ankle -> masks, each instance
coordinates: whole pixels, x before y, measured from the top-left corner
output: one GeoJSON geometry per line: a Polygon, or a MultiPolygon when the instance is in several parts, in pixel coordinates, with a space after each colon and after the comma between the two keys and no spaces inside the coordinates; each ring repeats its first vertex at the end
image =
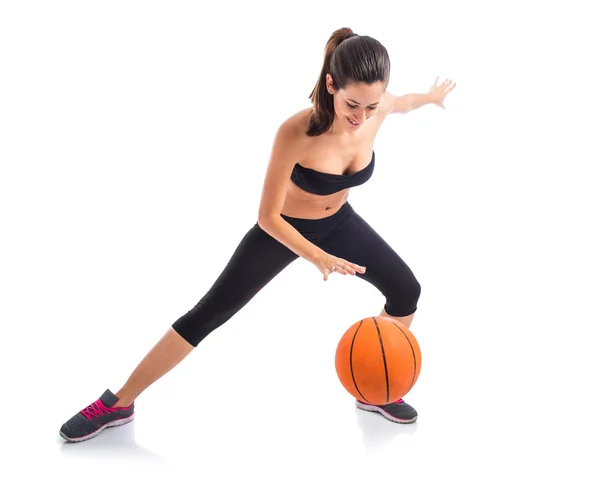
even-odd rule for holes
{"type": "Polygon", "coordinates": [[[116,409],[123,408],[129,408],[133,402],[134,401],[126,401],[120,400],[111,407],[113,408],[118,408],[116,409]]]}
{"type": "Polygon", "coordinates": [[[111,407],[115,408],[126,408],[130,406],[134,403],[134,398],[121,391],[118,392],[114,394],[119,398],[117,402],[111,407]]]}

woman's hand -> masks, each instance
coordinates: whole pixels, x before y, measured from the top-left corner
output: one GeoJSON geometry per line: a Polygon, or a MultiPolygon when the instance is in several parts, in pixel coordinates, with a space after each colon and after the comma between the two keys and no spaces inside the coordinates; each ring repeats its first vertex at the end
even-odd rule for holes
{"type": "Polygon", "coordinates": [[[356,273],[364,274],[367,268],[334,256],[327,253],[324,253],[316,259],[314,263],[323,275],[325,281],[327,281],[330,274],[334,272],[346,275],[356,275],[356,273]]]}
{"type": "Polygon", "coordinates": [[[433,103],[442,108],[445,109],[443,102],[448,94],[453,90],[457,83],[454,83],[450,80],[446,79],[443,83],[438,86],[439,76],[438,76],[430,90],[430,98],[433,103]]]}

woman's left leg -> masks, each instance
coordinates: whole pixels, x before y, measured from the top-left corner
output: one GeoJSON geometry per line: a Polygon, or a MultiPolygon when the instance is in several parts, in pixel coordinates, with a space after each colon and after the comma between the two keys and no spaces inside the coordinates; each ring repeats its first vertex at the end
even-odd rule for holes
{"type": "MultiPolygon", "coordinates": [[[[353,210],[319,247],[328,253],[366,267],[366,273],[355,275],[374,285],[383,295],[386,301],[380,316],[392,319],[409,327],[414,317],[421,292],[421,286],[408,266],[385,240],[353,210]]],[[[401,399],[393,403],[380,405],[357,401],[356,404],[359,409],[378,412],[391,421],[402,423],[411,423],[417,420],[418,413],[401,399]]]]}
{"type": "Polygon", "coordinates": [[[383,295],[386,301],[380,315],[392,319],[409,327],[413,321],[421,291],[421,286],[412,271],[396,252],[365,220],[352,210],[344,220],[319,247],[333,255],[366,267],[364,275],[357,272],[356,276],[367,281],[376,287],[383,295]]]}

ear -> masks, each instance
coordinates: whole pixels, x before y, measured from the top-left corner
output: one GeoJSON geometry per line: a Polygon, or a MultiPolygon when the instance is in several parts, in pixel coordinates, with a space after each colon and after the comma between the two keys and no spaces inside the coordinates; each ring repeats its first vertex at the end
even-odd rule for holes
{"type": "Polygon", "coordinates": [[[332,85],[333,81],[333,79],[330,73],[327,73],[326,76],[326,87],[329,93],[333,95],[335,92],[332,85]]]}

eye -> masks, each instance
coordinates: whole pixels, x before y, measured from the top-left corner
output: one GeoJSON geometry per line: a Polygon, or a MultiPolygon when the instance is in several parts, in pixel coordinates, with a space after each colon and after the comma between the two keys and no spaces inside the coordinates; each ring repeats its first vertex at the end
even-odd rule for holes
{"type": "Polygon", "coordinates": [[[346,104],[352,109],[354,109],[358,107],[357,105],[352,105],[348,103],[346,104]]]}
{"type": "Polygon", "coordinates": [[[370,110],[374,110],[378,108],[376,107],[368,107],[370,110]]]}

